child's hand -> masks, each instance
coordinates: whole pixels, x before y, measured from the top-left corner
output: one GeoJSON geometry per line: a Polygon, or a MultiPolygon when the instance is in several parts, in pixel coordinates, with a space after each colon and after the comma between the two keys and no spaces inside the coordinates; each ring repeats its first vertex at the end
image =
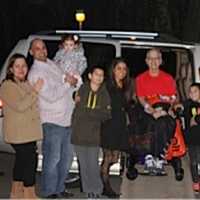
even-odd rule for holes
{"type": "Polygon", "coordinates": [[[76,78],[72,75],[71,75],[68,73],[65,74],[64,82],[68,82],[71,86],[76,86],[77,82],[78,82],[77,78],[76,78]]]}
{"type": "Polygon", "coordinates": [[[190,126],[194,126],[197,125],[197,124],[194,118],[192,117],[190,121],[190,126]]]}
{"type": "Polygon", "coordinates": [[[75,104],[79,103],[81,99],[79,95],[75,95],[75,100],[74,98],[75,104]]]}

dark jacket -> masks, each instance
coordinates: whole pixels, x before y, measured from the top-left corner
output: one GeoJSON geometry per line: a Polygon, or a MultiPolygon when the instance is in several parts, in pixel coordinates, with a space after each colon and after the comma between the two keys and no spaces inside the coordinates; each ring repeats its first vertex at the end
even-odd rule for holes
{"type": "Polygon", "coordinates": [[[80,89],[79,88],[78,94],[80,97],[80,102],[77,103],[72,116],[72,144],[84,146],[99,146],[100,144],[100,138],[101,126],[102,122],[110,118],[111,117],[111,113],[110,98],[108,93],[104,84],[101,86],[97,92],[93,92],[90,87],[89,82],[88,82],[84,84],[83,84],[80,89]]]}
{"type": "Polygon", "coordinates": [[[184,107],[184,115],[186,130],[186,141],[188,145],[200,145],[200,122],[199,124],[200,118],[200,104],[199,102],[195,102],[190,99],[188,99],[183,103],[184,107]],[[190,124],[190,122],[193,116],[196,122],[198,124],[191,127],[190,124]]]}

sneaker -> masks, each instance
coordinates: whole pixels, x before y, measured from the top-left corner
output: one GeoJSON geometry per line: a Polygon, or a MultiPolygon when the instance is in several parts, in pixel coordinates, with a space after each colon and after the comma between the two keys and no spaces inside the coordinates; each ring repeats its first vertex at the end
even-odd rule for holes
{"type": "Polygon", "coordinates": [[[150,174],[154,174],[155,168],[155,161],[152,155],[148,154],[150,155],[146,155],[145,158],[144,169],[144,173],[150,174]]]}
{"type": "Polygon", "coordinates": [[[101,195],[99,194],[94,194],[94,198],[96,199],[100,199],[101,197],[101,195]]]}
{"type": "Polygon", "coordinates": [[[199,192],[200,191],[200,187],[199,183],[193,183],[192,187],[194,192],[199,192]]]}
{"type": "Polygon", "coordinates": [[[87,193],[87,199],[94,199],[94,194],[92,193],[87,193]]]}
{"type": "Polygon", "coordinates": [[[166,175],[167,174],[164,168],[164,160],[162,160],[156,159],[155,164],[155,168],[157,176],[158,175],[166,175]]]}
{"type": "Polygon", "coordinates": [[[92,199],[90,200],[95,199],[101,199],[101,195],[99,194],[91,193],[87,193],[86,199],[87,198],[88,199],[92,199]]]}

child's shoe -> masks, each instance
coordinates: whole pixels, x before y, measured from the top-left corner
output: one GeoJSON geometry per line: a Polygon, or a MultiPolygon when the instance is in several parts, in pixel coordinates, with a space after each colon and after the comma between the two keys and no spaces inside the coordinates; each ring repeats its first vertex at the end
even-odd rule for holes
{"type": "Polygon", "coordinates": [[[192,187],[194,192],[199,192],[200,191],[200,187],[199,183],[193,183],[192,187]]]}
{"type": "Polygon", "coordinates": [[[95,197],[93,193],[87,193],[87,197],[85,198],[90,199],[94,199],[94,197],[95,197]]]}

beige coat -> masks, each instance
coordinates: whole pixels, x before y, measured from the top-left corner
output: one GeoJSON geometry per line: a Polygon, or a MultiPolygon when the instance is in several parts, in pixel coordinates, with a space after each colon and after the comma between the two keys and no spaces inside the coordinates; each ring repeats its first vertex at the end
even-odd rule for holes
{"type": "Polygon", "coordinates": [[[42,131],[37,103],[37,93],[33,91],[31,87],[28,82],[14,82],[10,80],[5,80],[2,84],[0,88],[0,97],[3,102],[3,112],[4,116],[3,121],[3,130],[5,142],[13,144],[17,144],[30,142],[42,139],[42,131]]]}

